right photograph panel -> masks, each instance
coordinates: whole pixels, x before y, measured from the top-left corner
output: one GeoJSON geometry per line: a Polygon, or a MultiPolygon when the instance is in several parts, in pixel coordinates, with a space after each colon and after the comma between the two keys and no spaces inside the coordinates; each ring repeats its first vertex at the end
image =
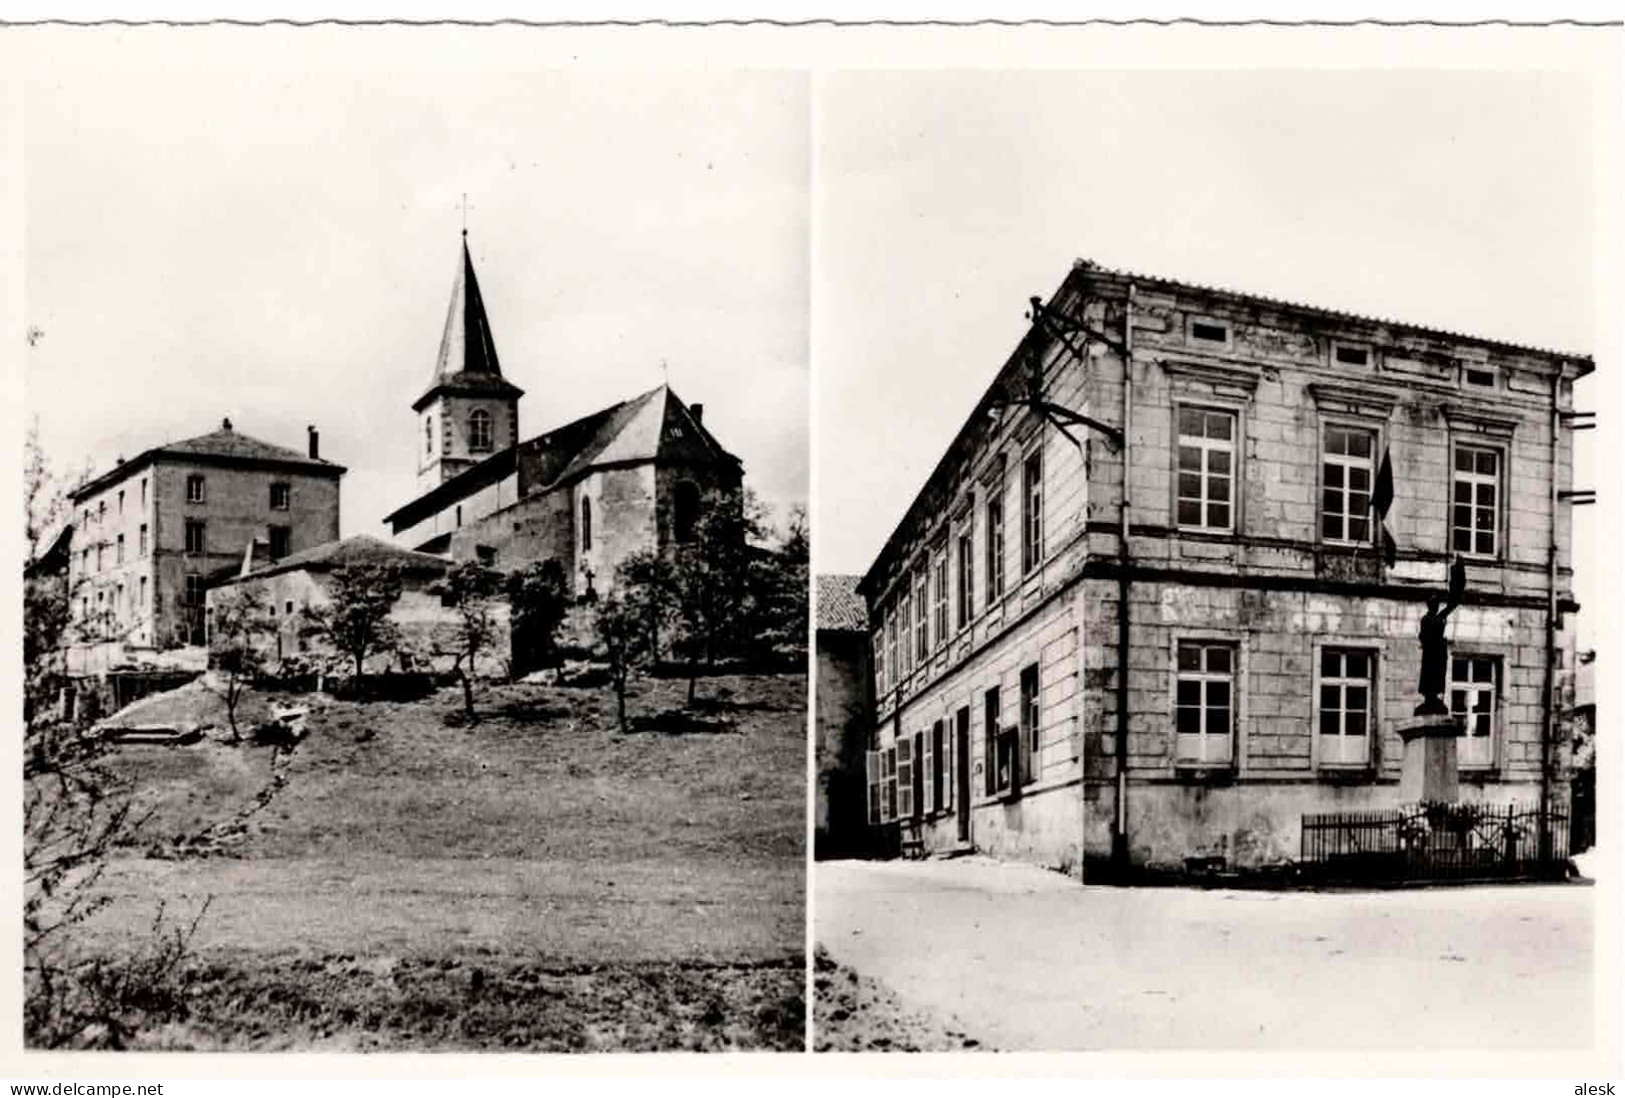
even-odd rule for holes
{"type": "Polygon", "coordinates": [[[1593,1044],[1594,661],[1599,597],[1591,504],[1600,163],[1594,75],[1508,70],[831,73],[819,88],[815,269],[817,606],[814,1045],[819,1051],[1549,1049],[1593,1044]]]}

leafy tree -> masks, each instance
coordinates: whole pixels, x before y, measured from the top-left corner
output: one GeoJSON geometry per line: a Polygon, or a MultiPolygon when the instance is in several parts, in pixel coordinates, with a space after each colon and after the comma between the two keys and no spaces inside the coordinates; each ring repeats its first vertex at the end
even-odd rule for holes
{"type": "Polygon", "coordinates": [[[225,686],[215,690],[225,702],[233,743],[240,742],[241,737],[237,722],[237,710],[246,686],[264,668],[268,645],[275,629],[268,614],[265,596],[256,585],[239,585],[216,600],[209,640],[210,658],[215,667],[225,675],[225,686]]]}
{"type": "Polygon", "coordinates": [[[477,659],[481,653],[494,645],[497,635],[495,608],[502,589],[502,574],[475,561],[468,561],[457,565],[448,572],[440,585],[444,600],[458,612],[449,650],[438,652],[453,656],[453,668],[463,688],[466,716],[472,722],[479,720],[474,707],[473,681],[477,659]]]}
{"type": "Polygon", "coordinates": [[[662,634],[673,622],[676,615],[678,600],[677,568],[672,559],[651,549],[641,549],[627,556],[618,567],[616,587],[621,592],[631,611],[642,623],[645,634],[643,644],[649,660],[659,661],[662,650],[662,634]]]}
{"type": "Polygon", "coordinates": [[[559,661],[556,634],[568,611],[570,599],[563,569],[557,560],[550,559],[507,575],[506,592],[512,616],[511,625],[515,675],[521,675],[540,667],[554,666],[559,661]]]}
{"type": "Polygon", "coordinates": [[[646,658],[647,624],[638,607],[619,593],[614,593],[600,599],[594,609],[594,625],[597,636],[607,652],[611,671],[611,680],[616,694],[618,726],[623,733],[627,731],[626,696],[628,678],[632,669],[646,658]]]}
{"type": "Polygon", "coordinates": [[[747,628],[753,643],[780,654],[805,656],[809,621],[809,546],[805,510],[797,505],[791,509],[785,531],[776,544],[752,555],[750,563],[750,594],[747,628]]]}
{"type": "Polygon", "coordinates": [[[701,662],[709,669],[736,635],[747,604],[748,538],[759,529],[760,508],[744,493],[712,490],[704,494],[691,539],[677,547],[674,564],[677,615],[682,628],[682,645],[689,663],[688,704],[692,706],[701,662]]]}
{"type": "Polygon", "coordinates": [[[399,567],[391,563],[373,564],[360,563],[342,566],[332,572],[329,587],[331,602],[304,610],[310,632],[324,639],[353,663],[357,699],[362,697],[365,659],[369,655],[391,650],[399,643],[400,629],[390,615],[402,592],[402,579],[399,567]]]}

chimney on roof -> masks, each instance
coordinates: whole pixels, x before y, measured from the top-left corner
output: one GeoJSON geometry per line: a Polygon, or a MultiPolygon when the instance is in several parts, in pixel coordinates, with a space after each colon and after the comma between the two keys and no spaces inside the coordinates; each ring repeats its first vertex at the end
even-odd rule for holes
{"type": "Polygon", "coordinates": [[[233,430],[230,418],[223,418],[222,423],[222,431],[229,431],[233,430]]]}
{"type": "Polygon", "coordinates": [[[690,413],[696,424],[703,424],[704,407],[703,403],[693,403],[689,405],[690,413]]]}
{"type": "Polygon", "coordinates": [[[311,460],[319,460],[319,433],[314,425],[307,425],[308,443],[308,454],[311,460]]]}

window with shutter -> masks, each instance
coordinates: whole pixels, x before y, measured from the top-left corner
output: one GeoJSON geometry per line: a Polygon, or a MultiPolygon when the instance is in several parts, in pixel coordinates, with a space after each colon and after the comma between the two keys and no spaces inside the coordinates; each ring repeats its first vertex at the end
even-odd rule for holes
{"type": "Polygon", "coordinates": [[[942,795],[941,808],[946,811],[954,808],[955,780],[956,773],[954,766],[955,737],[952,726],[944,723],[944,730],[940,750],[942,778],[942,795]]]}
{"type": "Polygon", "coordinates": [[[914,801],[914,776],[913,743],[910,738],[902,738],[896,745],[897,817],[908,818],[915,814],[914,801]]]}
{"type": "Polygon", "coordinates": [[[883,756],[883,810],[882,821],[887,822],[895,820],[898,814],[897,765],[897,752],[895,746],[884,751],[883,756]]]}
{"type": "Polygon", "coordinates": [[[1039,666],[1035,663],[1022,670],[1020,678],[1021,703],[1020,716],[1022,730],[1020,779],[1024,784],[1036,780],[1040,768],[1041,732],[1039,683],[1039,666]]]}
{"type": "Polygon", "coordinates": [[[984,733],[983,742],[985,793],[990,796],[997,792],[999,787],[996,781],[996,760],[999,731],[998,725],[1000,708],[999,688],[995,687],[986,691],[984,698],[984,733]]]}

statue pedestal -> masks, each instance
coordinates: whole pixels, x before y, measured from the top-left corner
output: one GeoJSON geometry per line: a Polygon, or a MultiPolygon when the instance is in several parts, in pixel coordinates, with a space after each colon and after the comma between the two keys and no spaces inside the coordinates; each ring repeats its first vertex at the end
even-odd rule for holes
{"type": "Polygon", "coordinates": [[[1397,727],[1404,746],[1399,792],[1401,803],[1454,803],[1458,797],[1458,738],[1464,734],[1464,721],[1460,718],[1447,714],[1416,718],[1397,727]]]}

